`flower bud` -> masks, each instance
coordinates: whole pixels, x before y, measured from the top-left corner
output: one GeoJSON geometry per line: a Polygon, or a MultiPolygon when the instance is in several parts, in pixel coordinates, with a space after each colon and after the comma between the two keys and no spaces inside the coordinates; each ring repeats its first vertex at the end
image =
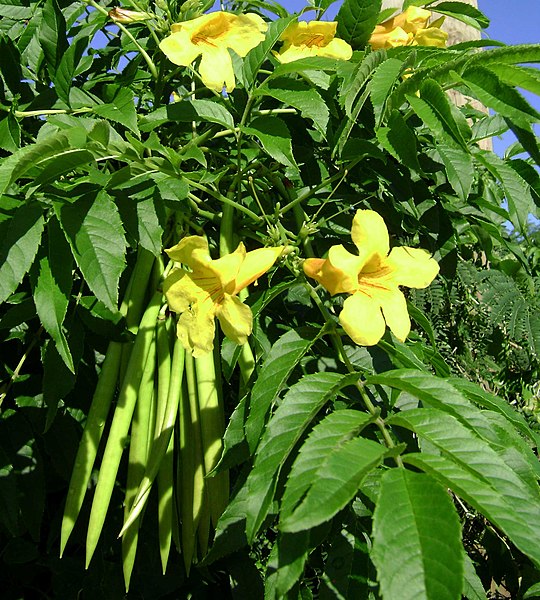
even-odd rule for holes
{"type": "Polygon", "coordinates": [[[143,21],[147,20],[151,18],[149,14],[144,12],[135,11],[118,7],[108,12],[109,17],[115,21],[122,23],[129,23],[143,21]]]}

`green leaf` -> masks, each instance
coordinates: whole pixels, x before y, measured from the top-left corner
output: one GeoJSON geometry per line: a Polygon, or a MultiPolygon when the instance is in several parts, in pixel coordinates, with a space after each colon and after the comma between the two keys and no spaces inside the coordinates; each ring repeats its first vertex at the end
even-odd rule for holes
{"type": "Polygon", "coordinates": [[[515,227],[522,232],[527,232],[528,228],[528,217],[533,207],[533,201],[528,183],[513,169],[503,160],[498,157],[492,152],[477,150],[474,155],[476,160],[486,168],[492,176],[500,182],[507,202],[510,219],[515,227]]]}
{"type": "Polygon", "coordinates": [[[417,172],[421,172],[421,168],[418,162],[417,138],[399,111],[393,110],[389,118],[387,127],[379,127],[376,132],[377,138],[382,147],[391,154],[398,162],[402,163],[407,167],[417,172]]]}
{"type": "MultiPolygon", "coordinates": [[[[120,195],[117,204],[126,230],[141,246],[157,256],[161,253],[162,246],[163,223],[165,220],[164,212],[159,197],[154,191],[154,186],[139,197],[120,195]]],[[[129,193],[129,187],[126,191],[129,193]]]]}
{"type": "Polygon", "coordinates": [[[304,531],[296,533],[280,533],[276,542],[273,547],[268,560],[265,581],[265,600],[278,600],[286,597],[287,593],[301,577],[309,554],[310,546],[310,531],[304,531]]]}
{"type": "Polygon", "coordinates": [[[273,499],[273,494],[281,468],[296,443],[319,411],[343,387],[357,381],[357,375],[343,375],[335,373],[314,373],[306,376],[290,388],[267,424],[256,454],[254,467],[245,484],[249,489],[246,517],[246,533],[250,543],[254,540],[267,514],[273,499]]]}
{"type": "Polygon", "coordinates": [[[39,40],[44,52],[45,58],[49,68],[50,73],[54,74],[64,54],[68,49],[68,44],[66,36],[66,22],[58,3],[57,0],[46,0],[43,8],[41,25],[39,33],[39,40]]]}
{"type": "Polygon", "coordinates": [[[89,287],[98,299],[102,301],[109,310],[116,312],[118,301],[118,283],[125,266],[126,241],[117,207],[106,192],[102,190],[97,193],[86,194],[72,204],[59,205],[55,202],[55,210],[70,245],[74,257],[89,287]]]}
{"type": "Polygon", "coordinates": [[[72,263],[70,250],[56,218],[52,218],[49,222],[47,227],[48,239],[48,252],[43,254],[36,265],[35,274],[33,278],[33,293],[36,310],[42,324],[53,340],[59,355],[69,370],[74,374],[75,370],[70,349],[62,327],[68,307],[72,283],[72,263]]]}
{"type": "Polygon", "coordinates": [[[21,130],[17,119],[9,112],[5,117],[0,120],[0,147],[10,153],[16,152],[19,149],[21,141],[21,130]]]}
{"type": "Polygon", "coordinates": [[[9,19],[18,20],[24,20],[28,19],[32,17],[32,8],[23,4],[21,1],[15,0],[0,0],[0,17],[4,17],[9,19]]]}
{"type": "Polygon", "coordinates": [[[524,599],[536,598],[540,597],[540,582],[538,582],[527,589],[523,596],[524,599]]]}
{"type": "Polygon", "coordinates": [[[134,93],[128,88],[121,87],[114,97],[111,103],[99,105],[93,108],[94,113],[114,122],[120,123],[138,135],[139,131],[137,121],[137,114],[135,106],[135,100],[134,93]]]}
{"type": "Polygon", "coordinates": [[[343,81],[342,89],[340,91],[340,102],[345,109],[347,116],[351,117],[353,113],[352,110],[356,99],[373,73],[387,58],[386,51],[382,50],[377,50],[367,54],[357,66],[351,76],[343,81]]]}
{"type": "Polygon", "coordinates": [[[447,179],[459,198],[465,203],[467,202],[474,180],[475,173],[473,160],[471,155],[457,147],[453,147],[442,143],[437,143],[436,150],[441,160],[445,167],[447,175],[447,179]]]}
{"type": "Polygon", "coordinates": [[[37,165],[42,161],[60,154],[70,147],[68,139],[64,133],[56,133],[31,145],[22,148],[10,157],[3,159],[0,165],[0,194],[4,193],[14,181],[24,176],[28,170],[37,165]]]}
{"type": "Polygon", "coordinates": [[[363,412],[344,409],[330,414],[315,427],[301,448],[290,472],[281,504],[281,519],[289,518],[316,480],[317,474],[322,467],[331,452],[360,432],[371,420],[370,416],[363,412]]]}
{"type": "Polygon", "coordinates": [[[292,21],[296,20],[296,15],[291,15],[285,18],[278,19],[269,23],[265,39],[248,53],[243,60],[243,75],[247,88],[252,87],[256,80],[259,70],[270,54],[275,45],[280,39],[281,35],[286,28],[292,21]]]}
{"type": "Polygon", "coordinates": [[[468,554],[464,553],[464,574],[462,595],[468,600],[486,600],[486,593],[480,579],[476,573],[474,565],[468,554]]]}
{"type": "Polygon", "coordinates": [[[140,123],[140,130],[146,132],[151,130],[165,123],[173,121],[186,122],[206,122],[215,123],[223,126],[227,129],[234,129],[234,121],[230,112],[223,106],[217,102],[209,100],[184,100],[161,108],[141,118],[140,123]]]}
{"type": "Polygon", "coordinates": [[[250,122],[249,127],[243,127],[242,131],[257,138],[260,142],[264,150],[276,161],[286,166],[298,169],[292,151],[292,146],[291,135],[284,121],[274,116],[259,116],[250,122]]]}
{"type": "Polygon", "coordinates": [[[42,211],[39,205],[23,205],[17,209],[12,219],[2,222],[1,233],[2,243],[0,247],[0,303],[4,302],[15,290],[31,267],[39,247],[44,226],[42,211]]]}
{"type": "Polygon", "coordinates": [[[338,12],[336,19],[338,23],[337,30],[337,36],[350,44],[354,49],[364,47],[368,42],[377,22],[382,2],[381,0],[345,0],[338,12]]]}
{"type": "Polygon", "coordinates": [[[302,328],[298,330],[290,330],[279,338],[270,351],[263,364],[257,379],[253,385],[249,405],[249,414],[245,426],[246,436],[251,452],[254,453],[262,434],[267,414],[283,388],[289,376],[300,360],[318,337],[319,333],[313,329],[302,328]]]}
{"type": "Polygon", "coordinates": [[[9,90],[15,95],[21,92],[21,83],[23,79],[20,51],[13,41],[8,37],[2,34],[0,37],[0,72],[9,90]]]}
{"type": "Polygon", "coordinates": [[[461,541],[461,525],[451,498],[443,487],[429,475],[409,471],[402,468],[393,468],[382,476],[380,491],[373,519],[373,545],[371,557],[376,567],[382,596],[386,600],[461,600],[464,565],[464,551],[461,541]]]}
{"type": "Polygon", "coordinates": [[[399,79],[404,67],[403,61],[393,58],[389,58],[380,64],[373,73],[369,86],[369,91],[375,114],[377,126],[380,125],[383,119],[387,100],[395,84],[399,79]]]}
{"type": "Polygon", "coordinates": [[[326,129],[329,118],[329,110],[325,102],[318,92],[310,85],[302,80],[296,80],[289,78],[279,78],[268,82],[267,84],[256,89],[254,96],[263,95],[270,96],[301,111],[303,117],[312,120],[315,127],[322,135],[326,136],[326,129]]]}
{"type": "Polygon", "coordinates": [[[309,529],[331,519],[353,499],[357,492],[361,482],[368,473],[380,464],[386,451],[385,447],[378,443],[365,439],[356,437],[352,439],[344,440],[337,446],[330,449],[323,462],[317,470],[305,497],[290,515],[285,516],[280,522],[280,531],[285,532],[296,532],[309,529]]]}
{"type": "Polygon", "coordinates": [[[431,79],[424,80],[420,87],[420,97],[428,103],[437,116],[446,131],[455,141],[462,148],[467,149],[467,141],[471,139],[472,135],[471,129],[465,117],[459,109],[450,101],[448,96],[439,84],[435,81],[431,79]]]}
{"type": "Polygon", "coordinates": [[[503,82],[512,86],[525,89],[536,95],[540,95],[540,74],[536,68],[530,68],[519,66],[504,64],[490,63],[488,66],[489,70],[495,73],[503,82]]]}
{"type": "Polygon", "coordinates": [[[317,57],[313,57],[303,58],[289,63],[279,64],[277,65],[268,77],[272,79],[280,77],[284,75],[301,73],[306,71],[310,72],[315,71],[336,71],[343,62],[342,60],[325,57],[317,57]]]}
{"type": "Polygon", "coordinates": [[[94,157],[90,151],[83,149],[68,149],[40,162],[36,167],[36,174],[33,185],[40,186],[52,181],[58,180],[60,176],[70,172],[81,166],[94,162],[94,157]]]}
{"type": "Polygon", "coordinates": [[[517,90],[503,82],[494,72],[487,68],[478,66],[474,66],[466,70],[463,74],[462,79],[480,102],[504,116],[517,121],[523,120],[534,122],[540,120],[540,115],[524,98],[517,90]]]}
{"type": "Polygon", "coordinates": [[[537,485],[534,491],[514,472],[490,446],[451,415],[436,409],[423,408],[410,410],[390,418],[387,423],[405,427],[438,448],[442,454],[438,456],[423,453],[419,455],[413,454],[404,455],[403,460],[433,475],[504,531],[516,546],[540,566],[540,548],[536,541],[540,534],[540,495],[537,485]]]}
{"type": "Polygon", "coordinates": [[[468,25],[477,29],[483,29],[488,27],[491,21],[480,11],[475,7],[464,2],[456,2],[448,1],[446,2],[440,2],[436,8],[437,12],[454,18],[467,24],[468,25]]]}

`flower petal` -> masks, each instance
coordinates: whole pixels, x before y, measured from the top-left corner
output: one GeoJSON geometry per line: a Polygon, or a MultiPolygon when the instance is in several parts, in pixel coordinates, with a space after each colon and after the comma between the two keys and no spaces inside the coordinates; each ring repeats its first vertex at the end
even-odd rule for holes
{"type": "Polygon", "coordinates": [[[201,304],[196,304],[193,309],[187,310],[180,315],[177,326],[177,335],[184,348],[191,351],[193,356],[197,358],[212,351],[215,331],[215,313],[213,303],[210,310],[203,310],[201,304]]]}
{"type": "Polygon", "coordinates": [[[233,294],[237,293],[258,279],[263,274],[268,271],[283,252],[283,246],[271,247],[261,248],[251,251],[246,254],[236,278],[236,284],[233,294]]]}
{"type": "Polygon", "coordinates": [[[429,46],[444,48],[446,47],[448,38],[448,33],[436,27],[430,27],[417,32],[414,38],[414,45],[429,46]]]}
{"type": "Polygon", "coordinates": [[[242,303],[237,297],[226,294],[223,301],[217,311],[217,316],[224,334],[228,338],[237,344],[241,345],[247,342],[247,337],[251,334],[253,318],[252,313],[250,308],[242,303]]]}
{"type": "Polygon", "coordinates": [[[190,37],[187,32],[182,29],[172,34],[160,42],[159,47],[171,62],[177,65],[186,66],[190,65],[201,53],[201,49],[192,43],[190,37]]]}
{"type": "Polygon", "coordinates": [[[332,296],[339,293],[354,293],[358,288],[358,274],[362,267],[363,263],[362,259],[350,253],[341,245],[331,246],[328,255],[328,260],[311,258],[304,261],[303,266],[306,275],[316,280],[328,290],[332,296]]]}
{"type": "Polygon", "coordinates": [[[249,51],[261,43],[265,38],[265,33],[268,27],[267,23],[259,15],[252,13],[248,13],[243,15],[232,15],[234,18],[227,32],[223,37],[223,42],[228,47],[234,50],[235,53],[242,57],[246,56],[249,51]]]}
{"type": "Polygon", "coordinates": [[[232,59],[226,46],[216,46],[212,47],[205,45],[199,68],[199,73],[204,84],[208,88],[221,93],[225,85],[228,92],[234,91],[235,85],[235,78],[232,63],[232,59]]]}
{"type": "Polygon", "coordinates": [[[403,12],[392,19],[392,28],[399,27],[408,33],[415,33],[421,29],[425,28],[431,16],[431,12],[420,7],[410,6],[403,12]]]}
{"type": "Polygon", "coordinates": [[[319,48],[317,53],[319,56],[339,59],[344,60],[349,60],[352,56],[353,51],[351,46],[342,39],[336,38],[324,46],[319,48]]]}
{"type": "Polygon", "coordinates": [[[386,261],[394,272],[392,279],[396,284],[419,289],[429,286],[439,271],[439,264],[424,250],[404,246],[393,248],[386,261]]]}
{"type": "Polygon", "coordinates": [[[280,39],[297,46],[303,45],[308,46],[316,45],[320,46],[328,44],[334,38],[337,28],[337,22],[312,21],[308,22],[304,21],[298,21],[290,24],[281,35],[280,39]]]}
{"type": "Polygon", "coordinates": [[[199,259],[203,256],[207,256],[207,260],[211,261],[207,240],[201,236],[186,236],[179,243],[172,247],[165,250],[169,257],[176,262],[182,263],[192,268],[193,268],[192,260],[195,252],[199,259]]]}
{"type": "Polygon", "coordinates": [[[166,297],[167,303],[171,310],[179,314],[188,309],[191,304],[197,300],[197,294],[193,287],[193,283],[189,277],[189,273],[182,269],[174,269],[165,279],[163,283],[163,291],[166,297]]]}
{"type": "Polygon", "coordinates": [[[216,277],[220,280],[222,288],[228,293],[234,293],[235,284],[238,273],[244,260],[245,260],[246,252],[244,244],[241,242],[233,253],[228,254],[216,260],[211,261],[209,266],[215,274],[216,277]]]}
{"type": "Polygon", "coordinates": [[[396,288],[381,296],[381,306],[386,323],[394,334],[400,341],[404,341],[409,334],[411,325],[407,307],[406,300],[402,292],[396,288]]]}
{"type": "Polygon", "coordinates": [[[353,220],[351,235],[353,241],[359,250],[360,256],[365,257],[363,262],[368,262],[374,257],[386,257],[389,251],[389,234],[385,223],[382,217],[374,211],[370,210],[358,210],[353,220]]]}
{"type": "Polygon", "coordinates": [[[342,311],[339,316],[339,320],[346,332],[356,344],[360,345],[369,346],[377,344],[384,334],[386,325],[381,310],[380,305],[369,297],[361,293],[356,293],[345,300],[342,311]]]}

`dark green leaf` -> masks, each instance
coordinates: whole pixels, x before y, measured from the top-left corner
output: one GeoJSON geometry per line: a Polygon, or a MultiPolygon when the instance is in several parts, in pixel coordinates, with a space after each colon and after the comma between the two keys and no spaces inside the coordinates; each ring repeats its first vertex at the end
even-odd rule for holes
{"type": "Polygon", "coordinates": [[[66,22],[58,3],[57,0],[46,0],[43,8],[41,25],[39,33],[39,40],[43,49],[50,72],[54,74],[64,54],[68,49],[68,44],[66,36],[66,22]]]}
{"type": "Polygon", "coordinates": [[[12,153],[17,151],[19,149],[21,140],[21,132],[19,124],[16,118],[9,112],[5,117],[0,120],[0,148],[12,153]]]}
{"type": "Polygon", "coordinates": [[[373,73],[369,86],[370,96],[375,114],[377,125],[380,125],[383,119],[387,100],[395,84],[398,80],[403,70],[403,62],[395,58],[389,58],[380,64],[373,73]]]}
{"type": "Polygon", "coordinates": [[[290,388],[266,426],[263,436],[257,449],[254,467],[245,484],[249,487],[248,506],[246,517],[246,532],[250,542],[254,539],[267,514],[273,499],[273,493],[282,465],[303,433],[320,410],[341,388],[356,381],[357,375],[343,375],[335,373],[317,373],[306,376],[290,388]]]}
{"type": "Polygon", "coordinates": [[[437,4],[437,12],[454,18],[467,24],[468,25],[477,29],[483,29],[488,27],[491,21],[480,11],[475,7],[465,2],[458,2],[446,1],[437,4]]]}
{"type": "Polygon", "coordinates": [[[443,143],[437,143],[436,150],[445,167],[448,181],[460,199],[465,203],[467,202],[472,186],[475,174],[472,156],[468,153],[457,147],[450,146],[443,143]]]}
{"type": "Polygon", "coordinates": [[[33,280],[33,293],[36,310],[42,324],[53,340],[59,355],[69,370],[74,373],[75,369],[68,343],[62,327],[69,302],[72,280],[72,263],[70,250],[56,218],[52,218],[48,224],[48,252],[44,252],[37,263],[33,280]]]}
{"type": "Polygon", "coordinates": [[[0,302],[4,302],[15,290],[31,267],[39,247],[44,225],[41,207],[35,205],[24,205],[17,209],[12,219],[2,224],[2,244],[0,248],[0,302]]]}
{"type": "Polygon", "coordinates": [[[112,121],[120,123],[138,135],[139,131],[137,121],[137,114],[135,106],[135,100],[133,92],[127,88],[120,88],[111,103],[95,106],[94,111],[96,114],[112,121]]]}
{"type": "Polygon", "coordinates": [[[103,302],[109,310],[116,312],[118,301],[118,282],[125,265],[126,242],[118,210],[108,194],[102,190],[96,194],[92,193],[81,197],[74,204],[54,205],[57,215],[68,240],[74,257],[89,287],[99,300],[103,302]]]}
{"type": "Polygon", "coordinates": [[[21,62],[20,51],[13,41],[5,35],[0,35],[0,72],[9,90],[15,95],[20,94],[23,76],[21,66],[21,62]]]}
{"type": "Polygon", "coordinates": [[[252,453],[254,453],[261,437],[268,412],[286,383],[287,379],[300,360],[318,337],[319,332],[312,329],[289,330],[275,343],[265,360],[257,379],[253,385],[249,405],[249,415],[245,427],[247,439],[252,453]]]}
{"type": "Polygon", "coordinates": [[[300,80],[296,80],[288,78],[280,78],[274,79],[267,84],[258,88],[255,93],[257,95],[266,95],[277,99],[286,104],[296,108],[301,111],[303,117],[312,120],[315,127],[325,136],[329,117],[329,110],[325,102],[317,91],[311,86],[300,80]]]}
{"type": "Polygon", "coordinates": [[[336,36],[351,44],[354,49],[365,46],[368,42],[377,22],[382,3],[381,0],[345,0],[340,9],[336,17],[338,24],[336,36]]]}
{"type": "Polygon", "coordinates": [[[399,111],[394,110],[389,118],[387,127],[379,127],[376,132],[377,138],[382,147],[393,156],[397,160],[409,168],[417,172],[422,171],[418,162],[417,140],[415,135],[399,111]]]}
{"type": "Polygon", "coordinates": [[[266,152],[273,158],[280,163],[295,169],[298,169],[292,151],[291,135],[284,121],[274,116],[259,116],[250,122],[249,127],[243,127],[242,131],[257,138],[266,152]]]}
{"type": "Polygon", "coordinates": [[[451,498],[443,487],[429,475],[414,473],[401,468],[393,468],[382,476],[380,492],[373,519],[373,547],[371,555],[376,567],[382,594],[385,600],[461,600],[464,550],[461,542],[461,525],[451,498]]]}

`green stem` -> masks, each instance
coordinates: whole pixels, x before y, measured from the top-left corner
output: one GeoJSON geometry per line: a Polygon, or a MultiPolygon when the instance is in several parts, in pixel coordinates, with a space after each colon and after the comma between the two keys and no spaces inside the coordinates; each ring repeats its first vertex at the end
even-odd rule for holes
{"type": "Polygon", "coordinates": [[[235,208],[248,216],[254,221],[258,223],[262,221],[263,219],[249,209],[229,198],[217,191],[210,189],[203,185],[193,180],[189,179],[189,184],[194,187],[203,191],[210,196],[211,196],[223,203],[224,207],[228,205],[235,208]]]}

